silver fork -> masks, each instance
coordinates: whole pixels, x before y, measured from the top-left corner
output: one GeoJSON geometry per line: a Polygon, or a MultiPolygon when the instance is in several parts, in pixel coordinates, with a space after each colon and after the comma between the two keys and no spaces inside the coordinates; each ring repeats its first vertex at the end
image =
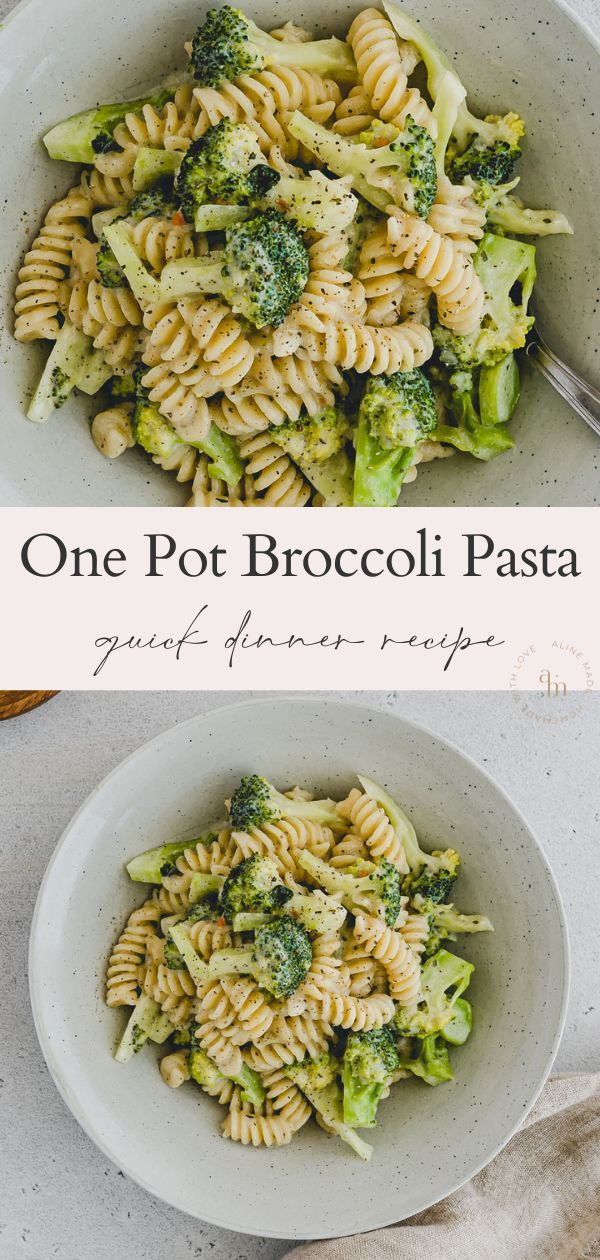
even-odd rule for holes
{"type": "Polygon", "coordinates": [[[538,327],[534,326],[528,338],[525,352],[542,374],[565,400],[600,438],[600,392],[570,368],[550,349],[542,337],[538,327]]]}

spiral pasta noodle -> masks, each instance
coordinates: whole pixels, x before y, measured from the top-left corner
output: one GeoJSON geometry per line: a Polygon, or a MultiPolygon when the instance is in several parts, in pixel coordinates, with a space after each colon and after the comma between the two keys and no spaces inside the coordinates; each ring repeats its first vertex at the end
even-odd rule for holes
{"type": "Polygon", "coordinates": [[[356,997],[346,994],[323,993],[316,1002],[311,1002],[308,1007],[309,1014],[315,1015],[336,1026],[354,1031],[369,1031],[389,1023],[394,1013],[394,1003],[390,995],[373,993],[365,997],[356,997]]]}
{"type": "Polygon", "coordinates": [[[48,210],[41,233],[36,237],[19,270],[15,298],[15,338],[27,342],[37,339],[55,340],[59,329],[59,317],[65,306],[65,292],[64,283],[69,274],[75,244],[85,238],[92,209],[92,201],[83,188],[78,185],[48,210]]]}
{"type": "Polygon", "coordinates": [[[285,1074],[282,1069],[276,1069],[264,1075],[264,1083],[267,1093],[267,1103],[272,1110],[272,1115],[277,1115],[290,1127],[292,1134],[300,1130],[309,1119],[312,1113],[311,1108],[301,1092],[285,1074]]]}
{"type": "Polygon", "coordinates": [[[160,917],[160,913],[154,901],[150,899],[130,915],[126,925],[110,955],[107,967],[106,980],[106,1001],[109,1006],[135,1005],[143,977],[143,972],[148,943],[151,938],[155,936],[160,917]]]}
{"type": "Polygon", "coordinates": [[[401,933],[387,927],[382,920],[361,914],[357,914],[353,933],[358,943],[384,967],[389,981],[390,995],[402,1005],[411,1006],[420,1001],[420,964],[401,933]]]}
{"type": "Polygon", "coordinates": [[[291,1141],[293,1130],[290,1124],[281,1114],[263,1115],[251,1109],[249,1105],[241,1100],[240,1090],[236,1089],[233,1094],[227,1118],[224,1122],[222,1131],[224,1136],[243,1145],[251,1145],[257,1147],[263,1145],[270,1147],[286,1145],[291,1141]]]}
{"type": "Polygon", "coordinates": [[[103,356],[110,365],[121,370],[128,368],[143,344],[142,313],[138,302],[130,290],[123,288],[106,289],[96,279],[88,283],[79,279],[73,284],[68,303],[68,316],[72,325],[91,337],[95,349],[102,351],[103,356]]]}
{"type": "Polygon", "coordinates": [[[324,332],[306,332],[304,340],[305,352],[312,359],[325,361],[341,365],[344,370],[353,368],[360,373],[369,372],[374,375],[388,375],[401,371],[410,371],[424,363],[431,356],[433,345],[430,330],[417,322],[407,321],[396,327],[382,328],[356,324],[343,323],[332,320],[324,323],[324,332]]]}
{"type": "Polygon", "coordinates": [[[134,407],[130,404],[124,403],[110,408],[102,412],[97,413],[92,423],[92,437],[97,448],[104,456],[110,459],[116,458],[135,445],[135,441],[131,427],[131,419],[134,407]]]}
{"type": "Polygon", "coordinates": [[[388,240],[392,253],[401,259],[404,267],[415,270],[415,274],[427,284],[437,298],[439,319],[442,324],[462,334],[475,331],[479,327],[484,309],[484,293],[482,284],[470,260],[449,237],[443,237],[428,224],[394,207],[388,221],[388,240]]]}
{"type": "Polygon", "coordinates": [[[361,81],[374,110],[383,121],[401,128],[405,125],[409,115],[420,125],[429,130],[434,139],[437,134],[437,128],[431,111],[417,89],[408,87],[408,76],[416,65],[416,55],[411,45],[399,41],[390,22],[376,9],[368,8],[357,15],[350,27],[348,34],[348,41],[352,47],[361,81]]]}
{"type": "Polygon", "coordinates": [[[255,494],[254,483],[252,478],[244,476],[237,485],[231,486],[224,481],[211,475],[209,471],[210,461],[207,456],[199,456],[196,466],[193,481],[191,497],[187,506],[198,507],[233,506],[255,506],[260,503],[255,494]]]}
{"type": "Polygon", "coordinates": [[[189,1056],[187,1050],[178,1050],[166,1056],[164,1056],[160,1063],[160,1071],[162,1078],[166,1085],[173,1089],[178,1088],[186,1081],[190,1079],[190,1075],[188,1062],[189,1056]]]}
{"type": "Polygon", "coordinates": [[[247,475],[254,479],[257,492],[262,494],[266,502],[273,506],[303,506],[311,496],[311,488],[299,469],[295,467],[290,458],[265,434],[259,433],[240,442],[240,453],[245,462],[247,475]]]}
{"type": "Polygon", "coordinates": [[[348,797],[338,807],[338,811],[342,817],[350,821],[355,829],[364,840],[375,858],[385,857],[403,873],[408,873],[408,865],[403,846],[385,812],[372,797],[353,788],[348,797]]]}

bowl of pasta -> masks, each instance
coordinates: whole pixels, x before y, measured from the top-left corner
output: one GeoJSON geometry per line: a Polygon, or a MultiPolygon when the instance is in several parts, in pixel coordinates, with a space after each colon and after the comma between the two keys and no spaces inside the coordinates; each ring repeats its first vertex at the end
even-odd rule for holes
{"type": "Polygon", "coordinates": [[[26,0],[2,32],[0,97],[10,133],[5,171],[8,211],[1,247],[6,312],[2,361],[6,427],[3,502],[114,505],[185,503],[197,506],[365,506],[595,502],[595,439],[524,362],[533,291],[545,334],[572,366],[594,378],[598,319],[593,274],[598,173],[590,159],[600,80],[595,42],[561,7],[536,0],[525,23],[515,23],[509,0],[474,0],[458,12],[436,0],[419,5],[418,19],[394,0],[374,9],[338,6],[327,25],[312,2],[292,16],[259,0],[247,14],[229,6],[207,12],[180,2],[165,11],[155,0],[108,1],[100,26],[91,0],[83,0],[73,25],[71,0],[26,0]],[[68,77],[63,69],[66,27],[71,51],[68,77]]]}
{"type": "Polygon", "coordinates": [[[451,1192],[495,1156],[523,1120],[548,1074],[561,1035],[568,989],[568,943],[560,897],[542,850],[516,808],[486,773],[445,740],[387,712],[323,697],[290,695],[236,704],[179,725],[141,748],[110,774],[81,808],[55,850],[39,894],[31,935],[30,986],[37,1033],[54,1081],[76,1118],[107,1156],[150,1192],[190,1214],[240,1232],[288,1238],[317,1238],[360,1233],[412,1215],[451,1192]]]}

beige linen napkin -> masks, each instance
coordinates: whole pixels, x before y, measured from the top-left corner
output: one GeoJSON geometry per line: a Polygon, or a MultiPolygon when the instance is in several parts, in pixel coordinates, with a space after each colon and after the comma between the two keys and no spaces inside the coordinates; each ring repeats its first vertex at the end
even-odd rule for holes
{"type": "Polygon", "coordinates": [[[362,1235],[303,1246],[288,1254],[287,1260],[441,1260],[553,1260],[600,1260],[600,1074],[556,1076],[549,1080],[529,1117],[498,1157],[464,1187],[430,1209],[396,1226],[362,1235]]]}

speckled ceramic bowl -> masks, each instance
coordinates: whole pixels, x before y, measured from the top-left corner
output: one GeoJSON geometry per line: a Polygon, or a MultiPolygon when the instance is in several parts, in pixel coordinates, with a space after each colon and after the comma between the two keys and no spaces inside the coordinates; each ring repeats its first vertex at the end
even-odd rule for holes
{"type": "MultiPolygon", "coordinates": [[[[45,352],[38,345],[23,347],[11,341],[13,285],[18,262],[51,200],[68,188],[75,172],[46,158],[39,137],[60,118],[97,102],[131,97],[160,80],[163,72],[183,66],[182,44],[198,23],[204,5],[180,0],[166,6],[159,0],[103,0],[101,23],[96,0],[24,0],[0,34],[0,106],[4,123],[3,187],[6,207],[0,249],[3,315],[1,360],[3,454],[0,483],[0,504],[158,505],[185,501],[185,490],[136,450],[111,463],[95,449],[88,433],[94,401],[74,399],[44,427],[28,423],[23,416],[45,352]]],[[[519,110],[529,124],[521,191],[535,205],[553,205],[569,213],[577,232],[573,238],[553,238],[540,244],[537,300],[546,337],[570,363],[600,385],[596,352],[600,330],[597,254],[597,218],[600,201],[600,168],[595,160],[600,112],[600,63],[593,39],[565,8],[547,0],[531,0],[518,18],[513,0],[465,0],[458,5],[439,0],[421,0],[413,9],[456,64],[469,89],[474,107],[481,112],[519,110]]],[[[401,498],[406,505],[594,504],[598,498],[598,441],[529,366],[524,371],[522,399],[513,424],[516,449],[488,466],[463,456],[425,466],[401,498]]],[[[249,11],[265,27],[289,18],[323,30],[323,6],[316,0],[302,0],[299,6],[275,6],[268,0],[253,0],[249,11]]],[[[325,29],[343,32],[360,5],[354,1],[330,5],[325,29]]]]}
{"type": "Polygon", "coordinates": [[[345,1235],[372,1229],[412,1215],[454,1190],[499,1152],[531,1107],[551,1066],[562,1029],[568,986],[568,947],[561,899],[543,854],[523,818],[490,777],[451,744],[384,711],[312,695],[248,701],[184,723],[147,744],[115,770],[84,804],[61,840],[42,885],[32,928],[30,978],[34,1015],[41,1046],[58,1088],[79,1122],[112,1160],[152,1193],[192,1215],[242,1232],[297,1239],[345,1235]],[[381,1108],[371,1164],[365,1165],[342,1144],[311,1123],[286,1148],[247,1150],[220,1137],[221,1108],[190,1085],[171,1092],[161,1082],[153,1049],[146,1049],[126,1067],[111,1058],[125,1015],[103,1005],[103,972],[109,948],[132,907],[144,898],[125,875],[123,864],[139,851],[179,835],[192,834],[218,814],[236,779],[255,769],[283,788],[299,781],[320,792],[344,795],[360,770],[385,783],[410,812],[425,847],[459,847],[464,864],[456,900],[465,909],[491,914],[496,930],[455,947],[477,966],[470,991],[475,1013],[474,1031],[466,1046],[454,1053],[455,1081],[433,1090],[416,1081],[404,1081],[381,1108]]]}

